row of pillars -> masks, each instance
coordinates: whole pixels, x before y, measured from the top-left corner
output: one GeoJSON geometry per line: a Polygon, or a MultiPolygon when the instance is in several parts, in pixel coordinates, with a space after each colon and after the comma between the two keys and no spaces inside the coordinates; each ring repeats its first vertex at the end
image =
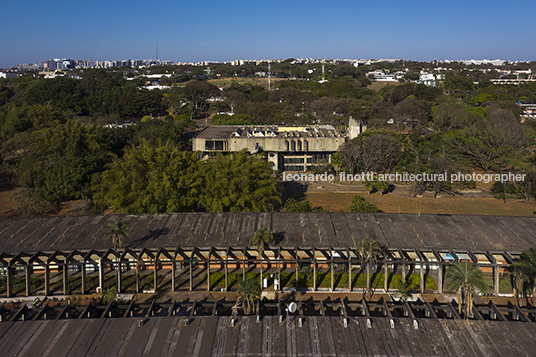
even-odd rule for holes
{"type": "MultiPolygon", "coordinates": [[[[7,279],[6,284],[7,289],[6,293],[7,297],[13,297],[13,276],[14,266],[8,266],[6,270],[7,279]]],[[[33,270],[32,265],[25,265],[25,274],[26,296],[31,296],[32,291],[31,286],[31,275],[33,270]]],[[[430,264],[438,264],[422,262],[420,266],[420,285],[421,293],[424,293],[425,285],[425,270],[429,269],[430,264]]],[[[48,265],[44,266],[44,291],[45,295],[50,295],[50,269],[48,265]]],[[[499,269],[497,265],[493,265],[494,295],[499,295],[499,269]]],[[[82,262],[81,277],[81,294],[87,293],[86,284],[86,264],[82,262]]],[[[117,263],[117,286],[118,292],[122,292],[122,266],[127,263],[117,263]]],[[[443,285],[444,265],[439,263],[438,272],[438,292],[443,292],[443,285]]],[[[68,265],[63,263],[62,267],[63,283],[63,290],[66,295],[68,284],[68,265]]],[[[172,261],[171,268],[171,283],[172,291],[175,292],[176,282],[176,261],[172,261]]],[[[101,291],[104,284],[104,264],[101,259],[98,264],[99,278],[99,284],[101,291]]],[[[383,261],[384,277],[384,291],[388,291],[388,274],[389,262],[386,260],[383,261]]],[[[194,261],[189,261],[189,290],[193,292],[193,271],[194,261]]],[[[330,264],[331,290],[334,291],[334,262],[332,257],[330,264]]],[[[281,268],[283,264],[291,261],[277,259],[278,281],[281,282],[281,268]]],[[[352,261],[348,262],[349,269],[348,290],[352,291],[352,261]]],[[[317,290],[316,282],[317,270],[317,263],[313,262],[313,291],[317,290]]],[[[153,263],[154,275],[154,289],[157,290],[157,282],[158,276],[157,261],[153,263]]],[[[227,258],[224,265],[225,281],[225,290],[228,290],[228,262],[227,258]]],[[[207,290],[210,291],[210,262],[207,261],[207,290]]],[[[367,276],[366,283],[366,290],[370,289],[370,267],[366,266],[366,272],[367,276]]],[[[250,262],[244,259],[241,263],[243,279],[245,279],[246,270],[246,266],[250,262]]],[[[407,263],[401,262],[402,278],[405,279],[407,272],[407,263]]],[[[294,261],[297,278],[299,271],[299,261],[294,261]]],[[[296,279],[296,288],[298,288],[298,279],[296,279]]],[[[281,283],[279,284],[278,290],[282,289],[281,283]]]]}
{"type": "MultiPolygon", "coordinates": [[[[6,295],[8,298],[13,297],[13,279],[15,266],[6,266],[6,295]]],[[[24,266],[25,268],[25,290],[26,296],[32,296],[32,286],[31,276],[33,272],[33,266],[28,264],[24,266]]],[[[68,289],[68,280],[69,274],[68,265],[74,265],[72,264],[57,264],[61,269],[63,288],[63,293],[67,295],[68,289]]],[[[50,267],[47,265],[44,266],[44,295],[50,295],[50,288],[51,284],[50,277],[50,267]]],[[[81,262],[81,294],[87,294],[86,281],[86,264],[81,262]]],[[[98,267],[99,285],[101,292],[104,285],[104,277],[105,273],[104,269],[105,265],[102,260],[99,260],[98,267]]],[[[117,288],[118,292],[122,292],[122,282],[123,262],[116,263],[117,265],[117,288]]],[[[158,275],[157,272],[157,263],[155,260],[154,265],[154,287],[156,292],[158,275]]],[[[173,292],[175,285],[175,263],[172,266],[172,270],[173,292]]]]}
{"type": "MultiPolygon", "coordinates": [[[[424,294],[426,285],[426,279],[425,271],[429,270],[432,264],[440,264],[437,268],[438,276],[437,292],[443,293],[443,280],[445,265],[437,262],[431,263],[423,262],[412,265],[419,265],[420,281],[420,292],[424,294]]],[[[499,269],[498,265],[493,265],[494,296],[498,296],[499,292],[499,269]]],[[[388,273],[389,265],[394,265],[385,258],[383,262],[384,278],[384,291],[388,292],[388,273]]],[[[352,292],[352,263],[350,259],[348,262],[348,291],[352,292]]],[[[334,291],[334,261],[332,256],[330,264],[331,291],[334,291]]],[[[317,269],[317,263],[313,261],[313,291],[317,291],[316,281],[317,269]]],[[[408,264],[404,262],[398,263],[401,267],[402,279],[406,279],[408,264]]],[[[370,266],[366,265],[366,290],[370,290],[370,266]]],[[[225,283],[226,292],[228,288],[228,266],[227,259],[224,265],[225,283]]],[[[291,261],[295,265],[296,281],[296,290],[298,287],[299,261],[291,261]]],[[[189,264],[190,284],[190,291],[193,291],[193,271],[192,264],[189,264]]],[[[207,263],[207,291],[210,291],[210,263],[207,263]]],[[[281,261],[276,259],[278,279],[281,283],[281,261]]],[[[242,271],[243,279],[245,279],[246,267],[248,261],[242,259],[242,271]]],[[[278,290],[283,289],[279,283],[278,290]]],[[[258,265],[263,267],[264,261],[258,265]]],[[[272,263],[268,261],[268,266],[272,263]]],[[[258,261],[254,262],[257,266],[258,261]]],[[[173,272],[172,277],[176,276],[173,272]]],[[[285,260],[284,263],[290,262],[285,260]]],[[[176,285],[173,282],[173,287],[176,285]]]]}

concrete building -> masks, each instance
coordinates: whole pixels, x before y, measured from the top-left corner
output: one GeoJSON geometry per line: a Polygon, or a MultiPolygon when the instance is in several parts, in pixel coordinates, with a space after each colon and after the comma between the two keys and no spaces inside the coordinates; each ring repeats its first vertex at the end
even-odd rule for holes
{"type": "Polygon", "coordinates": [[[17,74],[16,73],[0,71],[0,78],[13,78],[17,77],[17,74]]]}
{"type": "Polygon", "coordinates": [[[237,152],[243,150],[247,150],[253,153],[265,151],[274,171],[278,169],[284,171],[310,171],[314,165],[323,165],[330,162],[330,155],[338,150],[340,146],[346,142],[348,138],[333,127],[328,125],[303,126],[299,127],[281,126],[209,126],[193,138],[193,150],[202,152],[205,159],[218,152],[237,152]]]}

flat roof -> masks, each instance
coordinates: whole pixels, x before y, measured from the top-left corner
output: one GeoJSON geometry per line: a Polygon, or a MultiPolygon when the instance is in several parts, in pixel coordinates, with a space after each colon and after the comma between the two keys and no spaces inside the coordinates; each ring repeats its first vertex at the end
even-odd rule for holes
{"type": "Polygon", "coordinates": [[[5,356],[138,356],[145,355],[158,356],[171,355],[198,356],[410,356],[510,356],[531,355],[536,348],[536,325],[532,323],[493,321],[474,321],[427,319],[419,319],[419,329],[414,329],[412,319],[404,318],[396,319],[395,327],[391,329],[388,318],[374,318],[369,329],[365,317],[352,317],[345,329],[339,317],[306,317],[302,327],[298,327],[296,322],[280,324],[277,316],[264,316],[258,324],[255,316],[240,316],[234,326],[230,325],[229,317],[193,317],[185,327],[182,317],[152,317],[143,319],[143,325],[138,327],[138,318],[121,318],[2,322],[0,326],[0,348],[5,356]]]}
{"type": "Polygon", "coordinates": [[[20,252],[30,253],[40,251],[105,249],[112,248],[111,239],[105,235],[110,231],[107,224],[119,217],[128,222],[130,237],[125,240],[123,247],[142,248],[167,248],[172,247],[191,248],[251,246],[251,240],[255,232],[264,225],[274,233],[274,246],[289,247],[356,247],[363,238],[368,237],[389,248],[426,249],[446,249],[484,251],[501,251],[520,252],[536,246],[536,217],[423,214],[357,213],[314,213],[204,213],[186,213],[80,216],[61,216],[0,219],[0,253],[16,254],[20,252]]]}
{"type": "Polygon", "coordinates": [[[262,125],[256,126],[252,125],[242,126],[237,125],[231,126],[217,126],[213,125],[207,127],[195,136],[195,138],[202,139],[219,139],[242,138],[260,137],[275,138],[310,137],[344,137],[334,127],[327,125],[304,126],[298,127],[270,125],[262,125]]]}

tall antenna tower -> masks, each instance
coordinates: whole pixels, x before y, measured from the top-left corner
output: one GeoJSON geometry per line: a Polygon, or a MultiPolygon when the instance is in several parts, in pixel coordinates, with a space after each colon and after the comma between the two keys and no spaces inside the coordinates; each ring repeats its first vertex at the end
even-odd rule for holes
{"type": "Polygon", "coordinates": [[[156,59],[158,62],[158,44],[156,41],[156,59]]]}
{"type": "Polygon", "coordinates": [[[324,83],[328,81],[326,80],[325,79],[325,60],[323,57],[322,62],[322,79],[318,82],[320,83],[324,83]]]}
{"type": "Polygon", "coordinates": [[[271,64],[269,60],[268,61],[268,91],[272,90],[271,89],[271,64]]]}

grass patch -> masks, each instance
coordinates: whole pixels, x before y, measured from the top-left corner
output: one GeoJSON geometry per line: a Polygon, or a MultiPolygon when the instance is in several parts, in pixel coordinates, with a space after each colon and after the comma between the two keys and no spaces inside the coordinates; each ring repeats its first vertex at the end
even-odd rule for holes
{"type": "MultiPolygon", "coordinates": [[[[210,288],[225,287],[225,273],[218,272],[210,273],[210,288]]],[[[242,273],[228,273],[228,290],[239,286],[238,281],[238,277],[242,277],[242,273]]],[[[246,278],[255,279],[260,282],[260,273],[246,273],[246,278]]],[[[205,272],[203,275],[203,280],[207,283],[207,275],[205,272]]],[[[263,273],[263,277],[268,278],[270,277],[270,273],[263,273]]]]}
{"type": "MultiPolygon", "coordinates": [[[[140,281],[139,283],[140,291],[154,289],[154,273],[150,274],[144,274],[140,275],[140,281]]],[[[68,277],[67,294],[71,294],[76,291],[81,291],[82,282],[81,277],[68,277]]],[[[122,276],[122,290],[135,290],[136,286],[136,276],[134,275],[122,276]]],[[[104,283],[103,290],[106,291],[117,286],[117,276],[106,275],[104,278],[104,283]]],[[[90,277],[86,277],[86,291],[94,291],[99,285],[99,276],[92,276],[90,277]]],[[[51,291],[63,291],[63,280],[60,280],[51,287],[51,291]]],[[[157,286],[161,283],[164,277],[158,274],[157,279],[157,286]]]]}
{"type": "MultiPolygon", "coordinates": [[[[502,293],[513,293],[513,289],[510,278],[499,278],[499,292],[502,293]]],[[[488,287],[488,289],[487,293],[490,293],[494,291],[493,287],[494,283],[493,278],[484,278],[485,283],[488,287]]]]}
{"type": "MultiPolygon", "coordinates": [[[[297,282],[298,288],[313,288],[313,272],[299,272],[297,282]]],[[[317,272],[316,277],[316,288],[331,288],[331,272],[317,272]]],[[[333,276],[334,288],[348,288],[348,273],[344,272],[334,272],[333,276]]],[[[296,288],[296,272],[289,273],[281,272],[281,287],[292,288],[296,288]]],[[[384,273],[370,273],[370,287],[374,289],[383,289],[384,285],[384,273]]],[[[225,273],[215,272],[210,274],[211,288],[221,287],[225,287],[225,273]]],[[[396,289],[402,279],[402,275],[397,273],[388,273],[388,289],[396,289]]],[[[363,286],[366,278],[366,274],[352,274],[352,288],[359,288],[363,286]]],[[[237,276],[242,276],[242,274],[228,273],[228,290],[238,286],[237,276]]],[[[429,276],[425,274],[425,290],[435,291],[437,288],[435,281],[429,276]]],[[[410,274],[408,278],[411,284],[417,289],[420,287],[420,274],[410,274]]],[[[246,273],[246,276],[260,281],[260,273],[246,273]]],[[[263,273],[264,277],[269,279],[269,283],[272,284],[274,279],[269,276],[274,273],[263,273]]],[[[207,274],[205,273],[202,278],[207,282],[207,274]]]]}
{"type": "MultiPolygon", "coordinates": [[[[381,197],[378,192],[370,195],[361,195],[365,200],[376,204],[382,212],[391,213],[400,213],[447,214],[467,214],[521,216],[533,216],[536,209],[536,204],[523,202],[522,200],[509,200],[506,207],[502,200],[490,198],[451,198],[447,197],[431,198],[425,197],[415,198],[400,196],[393,194],[388,194],[381,197]]],[[[326,192],[306,192],[304,197],[311,202],[313,206],[321,206],[327,211],[334,212],[347,211],[351,203],[351,200],[355,193],[341,193],[325,191],[326,192]]]]}
{"type": "MultiPolygon", "coordinates": [[[[14,278],[12,281],[12,291],[14,295],[19,293],[26,292],[26,278],[14,278]]],[[[43,281],[39,278],[31,278],[31,290],[34,291],[40,287],[43,281]]],[[[0,281],[0,294],[3,294],[7,292],[7,279],[3,277],[0,281]]]]}

